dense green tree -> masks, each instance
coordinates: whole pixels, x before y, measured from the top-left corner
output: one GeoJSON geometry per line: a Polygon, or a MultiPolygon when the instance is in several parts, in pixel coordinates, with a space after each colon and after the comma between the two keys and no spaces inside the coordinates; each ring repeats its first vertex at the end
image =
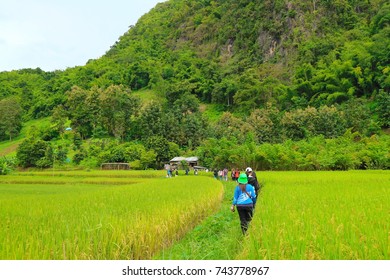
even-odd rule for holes
{"type": "Polygon", "coordinates": [[[244,143],[247,133],[252,132],[257,128],[251,126],[250,124],[245,122],[243,119],[236,117],[231,113],[225,112],[220,118],[215,125],[212,125],[211,130],[211,135],[218,139],[224,137],[229,140],[233,140],[239,143],[244,143]]]}
{"type": "Polygon", "coordinates": [[[53,111],[52,118],[52,122],[54,125],[56,130],[57,130],[62,136],[65,131],[66,127],[66,123],[68,119],[67,117],[67,113],[63,105],[58,105],[53,111]]]}
{"type": "Polygon", "coordinates": [[[212,94],[212,102],[218,103],[226,105],[227,109],[234,105],[233,97],[234,97],[238,90],[238,83],[233,78],[229,77],[224,77],[220,82],[215,84],[212,94]]]}
{"type": "Polygon", "coordinates": [[[201,146],[196,149],[196,154],[202,159],[203,165],[209,168],[216,168],[218,169],[226,167],[230,168],[237,167],[238,161],[240,160],[240,156],[237,147],[238,147],[236,142],[227,140],[226,138],[217,139],[211,138],[203,142],[201,146]]]}
{"type": "Polygon", "coordinates": [[[371,24],[373,33],[379,33],[381,29],[382,30],[386,28],[390,27],[390,4],[388,3],[384,3],[379,9],[376,15],[373,17],[372,22],[371,24]]]}
{"type": "Polygon", "coordinates": [[[154,165],[158,168],[162,168],[164,164],[165,163],[169,162],[171,153],[170,153],[168,141],[163,137],[161,136],[152,136],[145,141],[145,146],[148,150],[152,150],[154,151],[156,155],[155,160],[156,158],[156,161],[154,165]]]}
{"type": "Polygon", "coordinates": [[[73,87],[68,94],[69,96],[66,105],[68,116],[72,123],[72,127],[79,132],[83,138],[93,136],[101,136],[107,134],[122,139],[128,134],[132,124],[132,117],[137,114],[140,104],[139,99],[131,95],[129,90],[122,86],[112,85],[106,89],[93,87],[89,90],[84,90],[78,87],[73,87]]]}
{"type": "Polygon", "coordinates": [[[47,155],[48,149],[51,149],[50,145],[51,144],[47,142],[40,139],[33,139],[29,138],[22,142],[18,147],[16,156],[18,161],[18,164],[22,167],[26,168],[31,167],[46,167],[50,166],[50,162],[45,156],[47,155]]]}
{"type": "Polygon", "coordinates": [[[137,114],[140,105],[139,100],[131,95],[129,90],[127,90],[122,86],[116,86],[114,85],[109,87],[105,90],[102,90],[99,97],[100,104],[101,120],[101,124],[106,128],[110,135],[112,135],[120,139],[123,139],[129,130],[131,126],[131,121],[132,116],[137,114]]]}
{"type": "Polygon", "coordinates": [[[202,116],[202,115],[198,113],[199,114],[190,114],[186,116],[182,119],[181,126],[184,132],[185,137],[186,141],[182,144],[189,149],[193,149],[199,145],[206,135],[207,128],[207,124],[205,120],[202,116]]]}
{"type": "Polygon", "coordinates": [[[280,114],[279,110],[271,106],[266,107],[268,108],[254,110],[251,114],[247,119],[247,123],[253,127],[257,143],[262,143],[269,142],[273,143],[281,141],[282,139],[280,123],[280,114]]]}
{"type": "MultiPolygon", "coordinates": [[[[162,105],[156,102],[152,101],[144,107],[141,111],[139,116],[138,121],[137,131],[134,132],[135,134],[140,136],[143,140],[153,136],[158,135],[164,135],[164,128],[165,130],[164,121],[164,117],[162,105]]],[[[171,124],[174,125],[176,124],[171,124]]]]}
{"type": "Polygon", "coordinates": [[[385,128],[389,128],[390,126],[390,92],[387,92],[381,91],[376,98],[377,102],[377,105],[376,110],[378,114],[379,121],[381,126],[385,128]]]}
{"type": "Polygon", "coordinates": [[[260,105],[264,103],[265,99],[262,93],[261,88],[261,82],[255,70],[256,69],[249,69],[240,77],[239,82],[240,86],[234,96],[234,103],[238,106],[244,110],[250,111],[255,109],[259,107],[260,105]]]}
{"type": "Polygon", "coordinates": [[[66,105],[66,109],[69,114],[69,118],[71,121],[73,129],[74,129],[84,138],[91,136],[94,127],[98,116],[101,115],[97,111],[99,106],[89,106],[92,104],[88,104],[87,99],[91,100],[94,104],[99,94],[96,94],[96,91],[91,92],[87,90],[82,89],[76,86],[74,86],[71,91],[68,92],[68,96],[66,105]],[[92,95],[96,98],[87,98],[92,95]]]}
{"type": "Polygon", "coordinates": [[[314,135],[323,135],[327,138],[336,138],[343,135],[346,130],[346,124],[344,115],[341,111],[340,113],[337,108],[333,106],[330,107],[326,106],[321,106],[317,112],[317,116],[313,118],[314,126],[314,135]]]}
{"type": "Polygon", "coordinates": [[[164,118],[163,119],[163,134],[166,139],[171,142],[177,143],[178,145],[183,146],[186,142],[189,139],[186,139],[183,128],[180,124],[180,122],[182,118],[182,116],[178,116],[178,115],[175,110],[165,110],[163,114],[164,118]]]}
{"type": "Polygon", "coordinates": [[[200,103],[197,97],[193,95],[186,93],[188,94],[184,94],[173,103],[174,108],[175,112],[176,112],[181,115],[184,116],[194,113],[199,112],[199,107],[200,103]]]}
{"type": "Polygon", "coordinates": [[[141,155],[140,161],[140,165],[142,169],[157,168],[156,163],[157,154],[152,150],[147,150],[149,151],[143,151],[141,155]]]}
{"type": "Polygon", "coordinates": [[[365,134],[368,127],[369,120],[372,114],[368,105],[368,101],[363,99],[352,99],[342,104],[339,108],[340,113],[342,112],[345,123],[346,128],[350,129],[354,132],[359,132],[365,134]]]}
{"type": "Polygon", "coordinates": [[[8,139],[11,140],[18,135],[22,127],[22,109],[16,97],[11,97],[1,100],[0,101],[0,140],[4,140],[8,139]]]}
{"type": "Polygon", "coordinates": [[[150,77],[150,70],[148,69],[148,65],[142,64],[141,64],[137,62],[129,66],[128,73],[128,84],[132,89],[137,90],[148,86],[149,85],[150,77]]]}
{"type": "Polygon", "coordinates": [[[294,89],[297,94],[296,96],[299,97],[304,97],[306,100],[310,100],[313,96],[314,94],[313,83],[312,79],[315,74],[315,70],[313,66],[309,63],[303,63],[302,65],[298,66],[294,77],[294,89]]]}
{"type": "Polygon", "coordinates": [[[284,135],[289,139],[296,140],[300,140],[313,135],[314,128],[314,124],[313,120],[316,118],[318,113],[316,108],[312,107],[308,107],[304,110],[300,109],[294,110],[296,111],[285,112],[281,120],[281,124],[283,131],[284,135]]]}

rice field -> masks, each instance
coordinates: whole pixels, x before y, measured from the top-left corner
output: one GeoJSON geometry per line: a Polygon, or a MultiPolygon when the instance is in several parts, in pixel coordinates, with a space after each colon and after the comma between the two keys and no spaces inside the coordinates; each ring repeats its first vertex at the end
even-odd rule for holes
{"type": "Polygon", "coordinates": [[[122,259],[203,259],[336,260],[390,260],[390,171],[306,172],[257,172],[258,180],[264,183],[247,236],[241,236],[238,215],[229,211],[235,183],[219,181],[211,178],[212,174],[201,173],[197,176],[181,176],[168,179],[163,171],[50,171],[22,173],[0,177],[0,260],[29,259],[113,260],[122,259]]]}
{"type": "Polygon", "coordinates": [[[182,176],[166,179],[163,172],[130,172],[96,171],[90,172],[79,171],[75,172],[41,172],[16,174],[0,177],[0,218],[1,222],[0,235],[0,260],[66,259],[77,260],[91,259],[95,260],[124,259],[150,259],[155,252],[169,246],[218,208],[222,199],[223,189],[220,183],[208,177],[200,176],[195,180],[190,176],[182,176]]]}
{"type": "Polygon", "coordinates": [[[390,248],[390,171],[350,171],[348,172],[269,172],[259,173],[258,177],[265,182],[248,235],[244,242],[243,250],[237,257],[241,259],[304,260],[318,259],[325,260],[389,260],[390,248]]]}

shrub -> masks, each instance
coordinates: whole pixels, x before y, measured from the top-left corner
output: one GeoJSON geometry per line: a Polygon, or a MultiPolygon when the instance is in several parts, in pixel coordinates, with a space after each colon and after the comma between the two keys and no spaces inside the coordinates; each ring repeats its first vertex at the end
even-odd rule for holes
{"type": "Polygon", "coordinates": [[[3,157],[1,158],[0,159],[0,175],[6,175],[12,172],[14,169],[16,165],[15,162],[16,162],[15,158],[11,157],[12,158],[3,157]]]}
{"type": "Polygon", "coordinates": [[[19,166],[26,168],[31,167],[45,167],[46,164],[44,164],[46,154],[48,149],[50,145],[49,143],[40,139],[36,140],[30,138],[26,140],[21,143],[17,150],[17,155],[16,155],[18,162],[19,166]]]}

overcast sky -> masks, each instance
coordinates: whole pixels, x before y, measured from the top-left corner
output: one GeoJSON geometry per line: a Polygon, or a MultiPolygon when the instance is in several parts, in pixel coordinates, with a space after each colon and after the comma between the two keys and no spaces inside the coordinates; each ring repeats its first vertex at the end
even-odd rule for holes
{"type": "Polygon", "coordinates": [[[0,0],[0,71],[7,71],[25,68],[40,68],[46,71],[59,70],[86,64],[89,59],[99,58],[128,30],[130,25],[135,25],[138,19],[157,4],[166,0],[0,0]]]}

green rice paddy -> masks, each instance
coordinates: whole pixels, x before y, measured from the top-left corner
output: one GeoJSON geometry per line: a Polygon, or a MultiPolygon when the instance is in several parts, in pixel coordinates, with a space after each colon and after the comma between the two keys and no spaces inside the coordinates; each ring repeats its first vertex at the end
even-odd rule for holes
{"type": "Polygon", "coordinates": [[[0,183],[0,218],[2,225],[0,232],[0,259],[149,259],[156,251],[169,246],[216,209],[220,202],[223,186],[210,178],[200,176],[196,181],[184,176],[168,179],[160,172],[160,178],[156,178],[156,173],[148,172],[143,179],[137,172],[124,173],[118,172],[96,172],[94,173],[73,173],[65,174],[33,173],[2,177],[0,183]]]}
{"type": "Polygon", "coordinates": [[[239,258],[258,259],[341,259],[345,260],[366,259],[372,260],[383,259],[389,259],[390,218],[390,173],[383,171],[350,171],[348,172],[303,172],[265,173],[266,186],[262,192],[250,232],[239,258]]]}
{"type": "Polygon", "coordinates": [[[202,173],[197,176],[181,176],[167,179],[163,171],[48,171],[44,172],[23,172],[0,177],[0,259],[153,259],[296,259],[301,260],[322,259],[349,259],[389,260],[390,218],[390,171],[306,172],[257,172],[257,176],[264,186],[257,204],[254,217],[246,236],[240,235],[238,214],[228,212],[235,184],[231,182],[221,182],[212,178],[210,174],[202,173]]]}

